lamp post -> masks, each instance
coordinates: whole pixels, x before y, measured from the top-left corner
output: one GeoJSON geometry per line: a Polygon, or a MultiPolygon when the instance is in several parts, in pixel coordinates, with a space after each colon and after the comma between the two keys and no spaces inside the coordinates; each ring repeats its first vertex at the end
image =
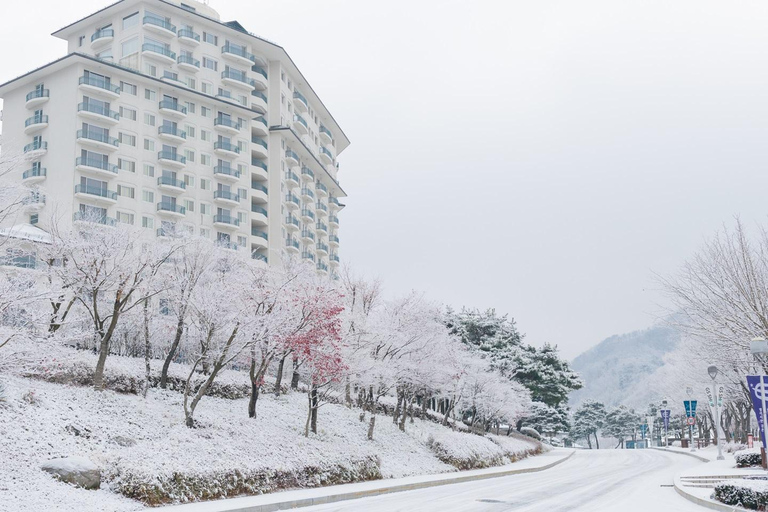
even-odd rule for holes
{"type": "MultiPolygon", "coordinates": [[[[693,440],[693,423],[689,423],[689,437],[691,446],[690,451],[693,452],[696,450],[693,440]]],[[[693,387],[686,387],[686,393],[689,398],[689,402],[691,402],[691,416],[688,418],[695,418],[692,407],[691,397],[693,396],[693,387]]]]}
{"type": "Polygon", "coordinates": [[[708,373],[713,382],[713,398],[715,418],[715,433],[718,451],[717,460],[724,460],[724,457],[722,453],[722,446],[720,432],[721,428],[719,414],[719,400],[716,379],[719,372],[718,368],[714,365],[708,366],[708,373]]]}
{"type": "MultiPolygon", "coordinates": [[[[663,415],[662,417],[662,424],[665,428],[664,436],[664,448],[668,447],[668,429],[667,422],[665,421],[663,415]]],[[[662,410],[667,410],[668,402],[669,401],[665,398],[662,402],[662,410]]]]}

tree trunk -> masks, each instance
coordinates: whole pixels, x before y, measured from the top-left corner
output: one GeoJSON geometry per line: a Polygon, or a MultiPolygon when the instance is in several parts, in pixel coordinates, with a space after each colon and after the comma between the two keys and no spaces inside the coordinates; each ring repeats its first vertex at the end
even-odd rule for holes
{"type": "Polygon", "coordinates": [[[445,410],[444,417],[442,422],[443,426],[448,425],[448,421],[449,417],[454,405],[453,400],[452,398],[445,407],[445,410]]]}
{"type": "Polygon", "coordinates": [[[317,388],[314,384],[311,389],[310,397],[311,407],[311,423],[310,425],[312,433],[317,434],[317,419],[319,403],[318,402],[318,393],[317,388]]]}
{"type": "Polygon", "coordinates": [[[144,399],[147,397],[148,389],[150,384],[151,368],[150,364],[151,356],[150,334],[149,327],[149,323],[148,300],[145,300],[143,305],[144,321],[144,340],[145,342],[144,347],[145,369],[145,380],[142,393],[144,399]]]}
{"type": "Polygon", "coordinates": [[[597,431],[595,431],[594,434],[595,439],[596,443],[596,449],[600,450],[598,437],[597,435],[597,431]]]}
{"type": "Polygon", "coordinates": [[[346,377],[345,390],[345,403],[348,408],[352,408],[351,388],[351,384],[348,376],[346,377]]]}
{"type": "Polygon", "coordinates": [[[179,315],[173,341],[166,357],[161,371],[160,384],[161,389],[166,389],[169,367],[171,363],[176,356],[184,330],[184,319],[183,315],[179,315]]]}
{"type": "Polygon", "coordinates": [[[94,388],[99,391],[104,390],[104,372],[106,360],[109,352],[111,338],[115,330],[119,316],[119,310],[114,311],[107,331],[102,334],[100,330],[98,333],[101,337],[99,345],[99,355],[94,373],[94,388]]]}
{"type": "Polygon", "coordinates": [[[299,362],[297,358],[293,358],[293,371],[291,383],[291,390],[298,390],[298,387],[300,376],[298,369],[299,367],[299,362]]]}
{"type": "Polygon", "coordinates": [[[279,397],[281,393],[281,387],[283,375],[285,359],[286,359],[287,355],[284,355],[280,360],[278,367],[277,373],[274,390],[276,397],[279,397]]]}
{"type": "Polygon", "coordinates": [[[592,449],[591,439],[589,434],[587,434],[586,439],[587,440],[589,449],[592,449]]]}
{"type": "Polygon", "coordinates": [[[368,440],[373,440],[374,438],[374,430],[376,417],[375,414],[371,414],[370,421],[369,419],[369,424],[367,436],[368,440]]]}
{"type": "Polygon", "coordinates": [[[397,424],[401,410],[401,407],[404,399],[403,394],[400,390],[397,390],[397,404],[395,409],[393,413],[393,424],[397,424]]]}

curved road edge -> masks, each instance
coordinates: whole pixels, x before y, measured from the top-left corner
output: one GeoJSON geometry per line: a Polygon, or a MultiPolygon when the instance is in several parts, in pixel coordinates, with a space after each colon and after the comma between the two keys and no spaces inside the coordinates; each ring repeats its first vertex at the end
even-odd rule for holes
{"type": "MultiPolygon", "coordinates": [[[[400,484],[387,485],[385,480],[361,483],[366,484],[380,483],[381,485],[359,490],[351,490],[337,494],[315,495],[291,498],[259,504],[258,501],[263,501],[269,497],[275,499],[292,491],[287,491],[275,494],[201,502],[161,508],[170,512],[272,512],[332,503],[400,492],[514,475],[539,472],[552,468],[568,460],[575,454],[576,450],[571,450],[568,454],[551,463],[541,466],[502,470],[498,468],[489,468],[489,471],[477,470],[472,474],[452,473],[444,475],[423,475],[428,477],[445,476],[445,478],[436,478],[400,484]]],[[[329,487],[303,490],[298,492],[310,494],[317,494],[323,490],[332,492],[333,486],[329,487]]],[[[347,484],[338,487],[355,486],[359,484],[347,484]]]]}
{"type": "Polygon", "coordinates": [[[671,450],[664,448],[656,447],[652,447],[651,449],[659,451],[692,457],[706,463],[710,462],[710,460],[704,457],[699,456],[689,452],[684,452],[675,450],[671,450]]]}

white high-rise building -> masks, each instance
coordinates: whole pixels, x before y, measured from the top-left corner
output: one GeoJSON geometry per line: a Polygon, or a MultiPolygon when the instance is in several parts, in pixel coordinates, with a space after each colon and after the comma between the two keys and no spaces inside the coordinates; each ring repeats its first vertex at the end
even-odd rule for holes
{"type": "Polygon", "coordinates": [[[192,0],[121,0],[52,34],[68,42],[68,55],[0,86],[0,96],[4,99],[2,151],[23,153],[28,163],[17,177],[33,189],[25,211],[26,221],[46,231],[51,218],[63,225],[84,219],[137,225],[158,237],[179,229],[216,240],[229,247],[249,251],[255,258],[275,264],[286,251],[314,261],[319,272],[332,272],[338,265],[340,198],[346,197],[338,181],[338,154],[348,146],[349,140],[283,48],[247,32],[237,21],[223,22],[212,8],[192,0]]]}

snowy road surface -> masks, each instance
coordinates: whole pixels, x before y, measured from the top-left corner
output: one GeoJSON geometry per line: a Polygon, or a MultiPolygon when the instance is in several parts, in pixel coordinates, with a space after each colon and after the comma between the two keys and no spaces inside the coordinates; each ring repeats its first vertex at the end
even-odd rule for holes
{"type": "Polygon", "coordinates": [[[378,512],[407,511],[412,512],[447,511],[497,512],[508,511],[531,512],[562,512],[573,511],[596,512],[645,512],[654,511],[699,512],[707,510],[680,497],[672,487],[673,478],[678,472],[703,463],[690,457],[651,450],[580,450],[569,460],[553,468],[537,473],[517,475],[385,495],[300,509],[307,512],[354,511],[378,512]]]}

